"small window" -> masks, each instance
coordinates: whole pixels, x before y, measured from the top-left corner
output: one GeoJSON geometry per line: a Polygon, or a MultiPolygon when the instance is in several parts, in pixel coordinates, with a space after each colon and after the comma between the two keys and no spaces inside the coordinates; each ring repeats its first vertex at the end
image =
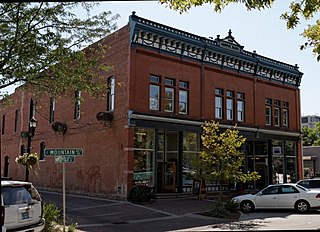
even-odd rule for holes
{"type": "Polygon", "coordinates": [[[55,105],[55,101],[54,97],[50,97],[50,104],[49,119],[49,123],[53,123],[54,121],[54,117],[55,105]]]}
{"type": "Polygon", "coordinates": [[[215,95],[221,95],[222,97],[223,93],[223,89],[217,89],[219,88],[215,89],[215,95]]]}
{"type": "Polygon", "coordinates": [[[181,88],[188,89],[189,85],[188,86],[188,82],[182,81],[179,82],[179,87],[181,88]]]}
{"type": "Polygon", "coordinates": [[[44,160],[45,158],[44,151],[46,147],[45,142],[41,142],[40,145],[40,160],[44,160]]]}
{"type": "Polygon", "coordinates": [[[234,92],[232,91],[226,91],[226,96],[229,97],[234,97],[234,92]]]}
{"type": "Polygon", "coordinates": [[[114,103],[115,87],[115,80],[114,76],[113,76],[108,79],[108,83],[109,89],[108,94],[107,111],[114,111],[114,103]]]}
{"type": "Polygon", "coordinates": [[[14,128],[14,132],[17,132],[18,128],[18,115],[19,111],[17,109],[15,112],[15,117],[14,128]]]}
{"type": "Polygon", "coordinates": [[[275,126],[279,127],[280,125],[280,109],[276,107],[274,109],[274,120],[275,126]]]}
{"type": "Polygon", "coordinates": [[[150,77],[150,82],[155,83],[160,83],[160,77],[152,75],[150,77]]]}
{"type": "Polygon", "coordinates": [[[165,81],[165,85],[170,86],[175,86],[175,80],[166,78],[165,81]]]}
{"type": "Polygon", "coordinates": [[[81,91],[77,90],[79,91],[75,91],[75,98],[74,113],[74,119],[78,120],[79,119],[80,119],[81,112],[80,111],[81,91]]]}
{"type": "Polygon", "coordinates": [[[267,105],[272,105],[272,99],[266,98],[265,103],[267,105]]]}
{"type": "Polygon", "coordinates": [[[2,125],[1,134],[4,135],[5,131],[5,119],[6,121],[5,115],[2,115],[2,125]]]}

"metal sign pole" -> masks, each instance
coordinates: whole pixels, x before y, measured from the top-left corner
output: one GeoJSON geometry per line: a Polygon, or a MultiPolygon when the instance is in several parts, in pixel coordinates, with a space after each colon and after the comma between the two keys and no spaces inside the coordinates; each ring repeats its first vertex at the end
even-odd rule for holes
{"type": "Polygon", "coordinates": [[[66,196],[65,191],[65,162],[63,162],[63,232],[65,232],[65,227],[66,223],[65,221],[66,211],[65,213],[66,209],[66,199],[64,198],[66,198],[65,194],[66,196]]]}

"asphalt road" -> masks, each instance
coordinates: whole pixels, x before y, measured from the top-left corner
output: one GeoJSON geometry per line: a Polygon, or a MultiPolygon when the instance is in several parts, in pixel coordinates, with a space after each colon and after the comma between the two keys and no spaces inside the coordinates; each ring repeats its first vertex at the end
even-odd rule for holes
{"type": "MultiPolygon", "coordinates": [[[[66,199],[66,204],[67,224],[78,223],[78,231],[98,232],[120,231],[118,232],[161,231],[233,231],[250,230],[255,231],[260,230],[320,230],[320,210],[313,210],[303,214],[299,214],[292,210],[269,210],[257,211],[247,214],[242,214],[238,220],[228,220],[201,216],[197,213],[207,211],[212,203],[210,200],[178,199],[156,200],[152,203],[140,204],[133,204],[129,202],[87,197],[67,194],[66,199]]],[[[40,192],[44,202],[52,202],[62,209],[62,194],[58,193],[40,192]]]]}

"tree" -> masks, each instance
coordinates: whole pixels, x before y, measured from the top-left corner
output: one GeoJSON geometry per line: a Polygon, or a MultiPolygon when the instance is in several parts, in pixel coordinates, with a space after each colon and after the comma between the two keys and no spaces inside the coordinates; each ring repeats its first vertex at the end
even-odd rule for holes
{"type": "Polygon", "coordinates": [[[5,95],[4,89],[9,86],[25,84],[24,87],[32,86],[32,91],[38,93],[48,93],[54,96],[66,93],[68,89],[84,90],[93,95],[106,94],[107,86],[98,75],[101,71],[110,69],[109,66],[98,62],[99,55],[103,55],[107,48],[98,43],[83,50],[86,45],[106,36],[109,33],[116,28],[116,21],[119,16],[113,14],[109,11],[104,11],[98,15],[90,16],[91,9],[98,3],[78,2],[9,2],[0,4],[0,98],[5,95]],[[85,19],[78,18],[73,11],[82,9],[86,15],[85,19]]]}
{"type": "Polygon", "coordinates": [[[320,122],[318,122],[315,127],[314,129],[309,127],[303,127],[302,130],[303,138],[302,143],[303,141],[303,146],[320,146],[320,122]]]}
{"type": "Polygon", "coordinates": [[[232,129],[229,128],[222,132],[219,131],[219,123],[212,121],[210,122],[205,122],[202,127],[203,128],[203,132],[201,136],[203,148],[200,154],[200,159],[205,163],[207,168],[208,178],[215,181],[219,184],[220,188],[219,200],[222,202],[222,184],[227,183],[243,183],[249,181],[260,179],[260,175],[256,172],[251,172],[246,173],[242,170],[244,157],[243,153],[241,152],[241,148],[245,142],[246,138],[239,134],[239,132],[236,128],[232,129]]]}
{"type": "MultiPolygon", "coordinates": [[[[275,0],[158,0],[163,4],[167,4],[170,8],[178,11],[181,13],[186,12],[194,6],[200,6],[204,4],[208,3],[212,4],[215,12],[221,13],[223,9],[227,6],[232,3],[239,3],[244,4],[247,10],[263,10],[267,8],[271,8],[275,0]]],[[[287,27],[289,29],[294,29],[299,23],[301,19],[309,20],[313,18],[316,13],[319,13],[320,9],[320,1],[310,0],[297,0],[290,3],[288,12],[284,12],[280,17],[282,19],[286,21],[287,27]]],[[[303,31],[302,36],[306,38],[306,42],[300,46],[301,49],[312,48],[313,53],[316,55],[318,62],[320,59],[320,20],[317,20],[315,24],[308,25],[308,27],[303,31]]]]}

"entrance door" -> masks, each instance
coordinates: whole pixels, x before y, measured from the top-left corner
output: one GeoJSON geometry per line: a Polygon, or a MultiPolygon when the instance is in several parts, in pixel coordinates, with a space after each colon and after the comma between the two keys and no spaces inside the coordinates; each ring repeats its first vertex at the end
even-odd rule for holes
{"type": "Polygon", "coordinates": [[[156,153],[157,155],[156,163],[157,167],[157,192],[177,192],[177,172],[178,162],[179,132],[175,131],[158,131],[157,134],[157,140],[156,138],[158,144],[156,153]]]}
{"type": "Polygon", "coordinates": [[[256,180],[256,188],[257,190],[261,190],[262,189],[268,185],[268,176],[267,172],[268,172],[266,164],[266,157],[261,157],[258,159],[260,160],[255,162],[255,169],[261,177],[260,179],[256,180]]]}

